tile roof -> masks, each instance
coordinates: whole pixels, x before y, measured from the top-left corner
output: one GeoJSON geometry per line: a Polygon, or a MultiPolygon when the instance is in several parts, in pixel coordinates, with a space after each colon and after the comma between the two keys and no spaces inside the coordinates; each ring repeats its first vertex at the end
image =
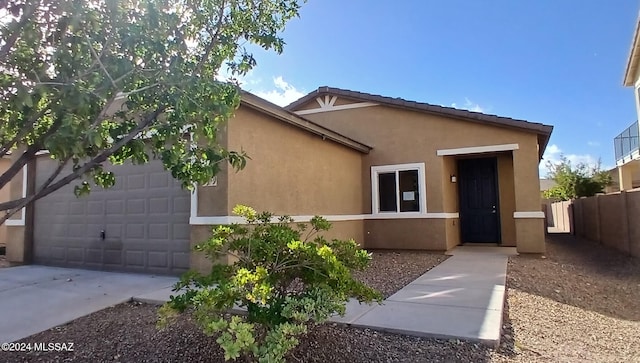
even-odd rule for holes
{"type": "Polygon", "coordinates": [[[524,130],[535,133],[539,135],[540,151],[540,158],[544,152],[554,126],[529,121],[471,111],[463,110],[420,102],[372,94],[325,86],[322,86],[285,107],[288,111],[293,111],[298,107],[316,97],[326,94],[341,96],[362,101],[370,102],[432,114],[450,117],[468,121],[492,124],[499,126],[524,130]]]}

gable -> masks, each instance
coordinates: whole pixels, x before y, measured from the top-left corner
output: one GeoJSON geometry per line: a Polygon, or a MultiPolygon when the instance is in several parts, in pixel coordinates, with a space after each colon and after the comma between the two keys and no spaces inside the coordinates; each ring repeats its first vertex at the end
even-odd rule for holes
{"type": "Polygon", "coordinates": [[[354,99],[331,94],[324,94],[311,99],[296,107],[294,113],[302,116],[316,113],[337,111],[356,108],[371,107],[379,105],[378,103],[362,101],[354,99]]]}
{"type": "MultiPolygon", "coordinates": [[[[384,106],[395,109],[406,110],[428,115],[437,116],[449,119],[484,125],[516,130],[537,135],[539,147],[539,157],[541,158],[548,143],[553,126],[522,120],[441,106],[426,103],[407,100],[400,98],[395,98],[329,87],[321,87],[289,105],[285,109],[309,119],[315,119],[314,115],[339,113],[357,109],[369,109],[384,106]]],[[[353,137],[357,137],[357,133],[345,133],[353,137]]]]}

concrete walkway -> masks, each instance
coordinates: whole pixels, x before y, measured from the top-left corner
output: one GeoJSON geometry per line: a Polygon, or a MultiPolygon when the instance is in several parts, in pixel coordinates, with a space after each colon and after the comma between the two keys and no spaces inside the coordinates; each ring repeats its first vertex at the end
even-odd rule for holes
{"type": "Polygon", "coordinates": [[[461,246],[452,251],[452,256],[391,296],[380,306],[359,305],[356,300],[349,303],[346,315],[332,320],[360,327],[418,336],[445,338],[454,338],[481,342],[488,345],[495,346],[499,344],[501,329],[508,255],[516,255],[515,248],[474,246],[461,246]]]}
{"type": "Polygon", "coordinates": [[[129,301],[136,296],[144,296],[158,290],[163,290],[178,282],[176,277],[118,273],[30,265],[0,269],[0,343],[15,341],[29,336],[114,305],[129,301]]]}

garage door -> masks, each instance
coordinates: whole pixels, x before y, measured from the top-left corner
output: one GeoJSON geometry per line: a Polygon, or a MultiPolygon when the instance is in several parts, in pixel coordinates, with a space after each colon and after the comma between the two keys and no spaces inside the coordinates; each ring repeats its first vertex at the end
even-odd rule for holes
{"type": "MultiPolygon", "coordinates": [[[[122,165],[109,167],[116,175],[116,184],[112,189],[93,188],[89,196],[75,197],[72,190],[78,182],[74,182],[36,202],[34,228],[34,258],[36,263],[70,267],[166,274],[180,274],[189,268],[189,219],[190,201],[189,192],[181,189],[180,185],[163,168],[161,162],[153,161],[145,165],[122,165]]],[[[44,155],[37,160],[36,185],[41,185],[48,177],[57,164],[44,155]]]]}

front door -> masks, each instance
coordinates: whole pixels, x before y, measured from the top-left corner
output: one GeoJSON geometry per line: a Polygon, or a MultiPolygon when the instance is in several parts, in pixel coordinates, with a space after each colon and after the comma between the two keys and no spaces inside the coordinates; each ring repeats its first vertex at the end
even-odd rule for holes
{"type": "Polygon", "coordinates": [[[459,191],[461,242],[466,243],[500,243],[500,231],[498,203],[497,163],[496,157],[490,158],[466,159],[458,159],[459,191]]]}

